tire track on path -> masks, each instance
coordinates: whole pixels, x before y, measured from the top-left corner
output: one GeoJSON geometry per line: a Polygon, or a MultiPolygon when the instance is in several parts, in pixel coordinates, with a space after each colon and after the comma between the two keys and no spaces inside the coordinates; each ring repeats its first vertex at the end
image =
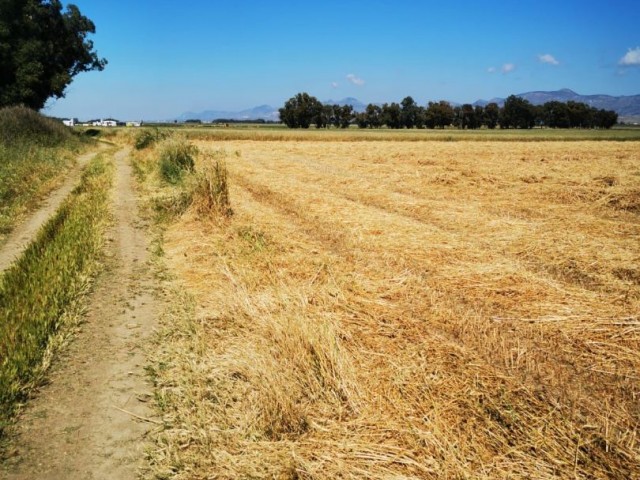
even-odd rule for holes
{"type": "Polygon", "coordinates": [[[62,186],[52,192],[46,199],[40,209],[33,213],[30,217],[15,228],[8,237],[4,245],[0,245],[0,274],[10,266],[23,252],[36,236],[38,231],[44,224],[57,210],[65,199],[77,184],[86,165],[97,155],[98,151],[94,151],[82,155],[77,159],[77,163],[70,171],[62,186]]]}
{"type": "Polygon", "coordinates": [[[144,346],[155,328],[158,308],[153,293],[154,282],[148,262],[146,235],[140,224],[133,184],[132,171],[128,161],[128,148],[115,153],[116,174],[113,196],[114,225],[108,234],[107,270],[100,276],[90,297],[88,311],[80,332],[50,372],[49,382],[28,406],[19,420],[13,448],[14,456],[7,461],[2,473],[10,480],[41,478],[54,479],[135,479],[144,456],[144,439],[157,421],[149,418],[153,413],[147,403],[151,395],[151,386],[147,383],[144,370],[145,361],[144,346]]]}

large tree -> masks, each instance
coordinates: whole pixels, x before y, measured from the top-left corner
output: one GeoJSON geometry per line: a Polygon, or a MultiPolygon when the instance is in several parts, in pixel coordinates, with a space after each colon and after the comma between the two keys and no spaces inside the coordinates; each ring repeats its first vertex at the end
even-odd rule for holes
{"type": "Polygon", "coordinates": [[[455,117],[455,113],[453,107],[446,101],[442,100],[436,103],[434,102],[429,102],[425,114],[426,124],[428,128],[444,128],[451,125],[455,117]]]}
{"type": "Polygon", "coordinates": [[[317,122],[320,121],[323,127],[328,122],[324,117],[324,109],[322,103],[316,97],[310,96],[306,91],[298,94],[286,101],[284,107],[279,109],[280,120],[286,125],[291,128],[309,128],[312,122],[319,126],[317,122]]]}
{"type": "Polygon", "coordinates": [[[507,98],[501,111],[500,122],[501,128],[516,128],[525,129],[532,128],[535,123],[535,110],[533,105],[528,100],[512,95],[507,98]]]}
{"type": "Polygon", "coordinates": [[[97,56],[91,40],[87,39],[88,34],[95,33],[95,27],[92,21],[82,15],[76,5],[68,5],[63,13],[60,0],[0,0],[0,107],[18,104],[23,104],[34,109],[41,109],[48,99],[63,97],[67,86],[78,73],[94,70],[102,70],[107,62],[97,56]]]}

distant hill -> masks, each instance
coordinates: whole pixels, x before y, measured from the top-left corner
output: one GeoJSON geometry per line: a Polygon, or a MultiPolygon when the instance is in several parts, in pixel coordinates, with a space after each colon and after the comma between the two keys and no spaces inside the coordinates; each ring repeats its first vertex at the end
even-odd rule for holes
{"type": "Polygon", "coordinates": [[[363,103],[357,99],[352,97],[347,97],[337,101],[329,100],[322,102],[325,105],[340,105],[338,106],[351,105],[355,112],[364,112],[367,105],[363,103]]]}
{"type": "MultiPolygon", "coordinates": [[[[600,94],[594,95],[582,95],[577,93],[570,89],[565,88],[557,91],[536,91],[518,94],[517,96],[527,100],[536,106],[551,101],[558,101],[562,102],[573,101],[584,103],[598,109],[613,110],[623,119],[629,117],[640,117],[640,95],[626,96],[613,96],[600,94]]],[[[501,106],[504,104],[505,98],[494,98],[490,100],[479,100],[473,104],[484,106],[489,103],[494,102],[501,106]]]]}
{"type": "Polygon", "coordinates": [[[178,121],[197,120],[208,122],[220,119],[235,120],[259,120],[259,119],[275,121],[279,120],[278,110],[268,105],[262,105],[253,108],[236,112],[216,110],[208,110],[200,112],[188,112],[184,113],[177,118],[178,121]]]}

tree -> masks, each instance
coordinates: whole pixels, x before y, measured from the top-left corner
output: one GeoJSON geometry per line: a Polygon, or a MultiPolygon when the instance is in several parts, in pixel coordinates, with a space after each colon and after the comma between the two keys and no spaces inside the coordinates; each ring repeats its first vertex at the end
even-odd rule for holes
{"type": "Polygon", "coordinates": [[[409,129],[416,127],[420,128],[424,123],[422,109],[414,100],[411,96],[406,96],[401,102],[401,118],[402,126],[409,129]]]}
{"type": "Polygon", "coordinates": [[[499,121],[500,109],[497,103],[493,102],[487,104],[484,110],[484,121],[486,125],[489,129],[495,129],[499,121]]]}
{"type": "Polygon", "coordinates": [[[501,111],[500,122],[501,128],[533,128],[535,121],[535,114],[533,106],[528,100],[512,95],[507,98],[501,111]]]}
{"type": "Polygon", "coordinates": [[[380,106],[372,104],[368,104],[365,111],[366,121],[367,126],[371,128],[379,128],[383,125],[382,116],[382,109],[380,106]]]}
{"type": "Polygon", "coordinates": [[[482,112],[482,110],[480,106],[479,116],[476,110],[473,105],[469,104],[465,104],[460,107],[457,107],[453,110],[456,114],[456,124],[459,128],[464,129],[474,129],[479,128],[482,112]]]}
{"type": "Polygon", "coordinates": [[[573,128],[579,127],[580,128],[591,128],[593,124],[593,118],[594,110],[583,102],[568,101],[566,104],[570,121],[570,126],[573,128]]]}
{"type": "Polygon", "coordinates": [[[324,110],[322,103],[315,97],[311,96],[307,92],[302,92],[286,101],[285,105],[279,111],[281,121],[290,128],[308,128],[315,121],[322,118],[324,110]]]}
{"type": "Polygon", "coordinates": [[[559,101],[548,101],[542,107],[542,118],[545,125],[551,128],[570,128],[570,119],[567,104],[559,101]]]}
{"type": "Polygon", "coordinates": [[[91,20],[81,14],[79,8],[70,4],[63,13],[60,0],[0,0],[0,107],[9,105],[22,104],[34,109],[41,109],[49,98],[63,98],[66,88],[77,74],[93,70],[103,70],[107,63],[106,59],[99,59],[94,49],[92,41],[87,39],[87,35],[95,32],[95,26],[91,20]]]}
{"type": "Polygon", "coordinates": [[[598,128],[602,128],[609,129],[617,123],[618,119],[618,114],[614,111],[601,109],[594,112],[594,126],[598,128]]]}
{"type": "Polygon", "coordinates": [[[432,102],[429,102],[425,113],[425,121],[428,128],[444,128],[447,126],[451,125],[455,117],[455,113],[453,108],[447,101],[441,101],[436,103],[432,102]]]}
{"type": "Polygon", "coordinates": [[[349,127],[351,123],[355,116],[352,105],[343,105],[342,107],[338,106],[334,107],[334,111],[336,116],[336,126],[344,129],[349,127]]]}
{"type": "Polygon", "coordinates": [[[402,128],[402,111],[400,106],[398,103],[392,102],[391,104],[383,103],[382,110],[382,119],[383,123],[387,125],[388,128],[394,129],[398,129],[402,128]]]}

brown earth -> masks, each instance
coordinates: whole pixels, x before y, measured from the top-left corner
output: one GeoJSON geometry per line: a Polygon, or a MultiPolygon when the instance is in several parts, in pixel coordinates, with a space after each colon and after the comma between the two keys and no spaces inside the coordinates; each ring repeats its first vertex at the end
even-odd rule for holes
{"type": "Polygon", "coordinates": [[[133,479],[143,458],[144,438],[156,423],[147,404],[151,389],[145,379],[144,366],[145,362],[144,345],[155,327],[157,306],[153,293],[153,280],[148,263],[147,240],[138,214],[127,148],[115,154],[116,172],[113,194],[114,223],[108,235],[106,268],[99,278],[89,299],[86,316],[75,339],[52,368],[47,385],[40,389],[20,417],[10,449],[10,457],[0,469],[0,477],[8,479],[133,479]]]}

